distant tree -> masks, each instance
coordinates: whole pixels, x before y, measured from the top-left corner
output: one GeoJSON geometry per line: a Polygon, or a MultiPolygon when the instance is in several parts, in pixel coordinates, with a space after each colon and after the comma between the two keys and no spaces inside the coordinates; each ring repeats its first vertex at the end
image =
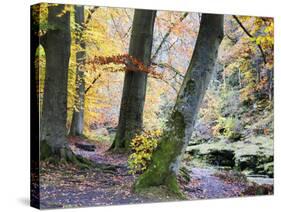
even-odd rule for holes
{"type": "MultiPolygon", "coordinates": [[[[147,73],[141,72],[132,71],[128,70],[125,74],[124,84],[120,111],[118,127],[116,136],[112,145],[111,149],[123,149],[128,150],[131,139],[142,129],[143,125],[143,114],[146,91],[147,77],[147,73]]],[[[146,66],[149,66],[151,61],[151,53],[153,38],[154,23],[156,14],[156,11],[152,10],[142,10],[136,9],[134,15],[131,38],[130,43],[129,51],[129,55],[141,62],[146,66]]]]}
{"type": "Polygon", "coordinates": [[[84,68],[86,55],[85,48],[85,43],[82,38],[84,26],[84,6],[74,6],[75,12],[75,23],[76,31],[75,29],[76,38],[75,42],[77,46],[78,49],[76,53],[76,83],[75,81],[76,89],[76,93],[75,104],[74,106],[72,120],[69,134],[74,136],[78,136],[82,135],[83,131],[84,123],[84,109],[85,89],[84,68]]]}
{"type": "Polygon", "coordinates": [[[176,194],[181,196],[176,177],[179,171],[181,158],[189,142],[191,136],[198,111],[214,70],[215,63],[217,58],[218,48],[223,37],[223,15],[202,14],[199,32],[192,58],[177,98],[174,108],[165,128],[158,147],[154,153],[153,152],[151,163],[148,168],[137,180],[134,186],[135,191],[138,192],[148,187],[155,186],[166,185],[168,189],[176,194]]]}

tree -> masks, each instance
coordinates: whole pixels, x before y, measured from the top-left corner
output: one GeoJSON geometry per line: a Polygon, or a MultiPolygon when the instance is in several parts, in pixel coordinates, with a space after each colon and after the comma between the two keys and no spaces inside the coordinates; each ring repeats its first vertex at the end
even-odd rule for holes
{"type": "MultiPolygon", "coordinates": [[[[124,84],[122,96],[118,127],[115,139],[110,149],[123,149],[128,150],[131,139],[142,129],[143,123],[143,111],[145,99],[146,91],[147,78],[147,74],[140,71],[137,72],[128,70],[125,74],[124,84]]],[[[156,14],[156,11],[150,10],[142,10],[136,9],[134,15],[131,38],[130,40],[129,55],[136,59],[142,63],[146,66],[150,66],[151,53],[153,38],[154,23],[156,14]]]]}
{"type": "Polygon", "coordinates": [[[169,190],[178,195],[181,195],[176,178],[179,171],[182,154],[184,153],[191,137],[194,125],[199,108],[212,76],[218,52],[218,48],[223,37],[223,15],[203,14],[202,17],[198,36],[192,58],[177,98],[174,108],[161,138],[159,145],[154,153],[153,152],[151,163],[148,168],[137,180],[134,186],[135,191],[139,192],[146,188],[153,186],[166,185],[169,190]]]}
{"type": "Polygon", "coordinates": [[[66,138],[66,130],[67,86],[68,67],[70,54],[70,44],[71,40],[70,33],[70,11],[64,11],[65,7],[64,5],[53,6],[55,5],[48,5],[48,30],[45,35],[43,44],[46,56],[46,73],[44,91],[44,95],[42,113],[41,124],[40,145],[41,159],[45,159],[51,157],[56,157],[60,158],[63,157],[64,149],[68,149],[66,138]]]}
{"type": "Polygon", "coordinates": [[[83,131],[84,121],[84,107],[85,89],[84,68],[86,55],[85,48],[85,43],[82,38],[84,25],[84,6],[74,6],[75,10],[75,17],[76,37],[75,42],[77,46],[76,59],[76,96],[71,125],[69,134],[74,136],[78,136],[82,135],[83,131]]]}
{"type": "Polygon", "coordinates": [[[70,11],[63,5],[56,5],[50,4],[48,7],[48,29],[46,34],[41,38],[46,57],[46,72],[44,90],[44,94],[42,112],[40,131],[40,160],[49,159],[56,161],[61,160],[75,163],[83,167],[88,167],[91,163],[79,156],[75,156],[68,145],[66,137],[67,131],[66,127],[67,113],[67,93],[68,71],[70,52],[71,37],[70,32],[70,11]]]}

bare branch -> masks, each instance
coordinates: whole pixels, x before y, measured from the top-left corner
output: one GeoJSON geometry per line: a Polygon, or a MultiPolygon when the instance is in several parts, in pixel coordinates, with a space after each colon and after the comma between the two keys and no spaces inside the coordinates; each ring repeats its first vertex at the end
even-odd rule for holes
{"type": "Polygon", "coordinates": [[[117,25],[112,14],[110,14],[110,16],[116,31],[120,39],[123,46],[124,48],[125,46],[124,42],[123,37],[118,29],[117,25]]]}
{"type": "Polygon", "coordinates": [[[85,28],[92,18],[92,17],[94,13],[94,12],[100,7],[96,6],[93,8],[89,9],[89,12],[84,24],[84,28],[85,28]]]}
{"type": "Polygon", "coordinates": [[[184,78],[184,75],[180,73],[181,72],[172,66],[166,63],[152,63],[152,65],[155,65],[161,68],[167,68],[171,70],[177,74],[175,75],[181,76],[179,77],[184,78]]]}
{"type": "Polygon", "coordinates": [[[231,42],[236,43],[238,41],[236,39],[232,37],[227,33],[225,33],[225,35],[231,42]]]}
{"type": "Polygon", "coordinates": [[[85,95],[89,90],[96,82],[101,76],[101,74],[100,74],[95,78],[94,78],[92,82],[89,86],[85,91],[85,95]]]}
{"type": "MultiPolygon", "coordinates": [[[[237,16],[233,15],[233,17],[239,25],[247,35],[248,37],[253,38],[255,37],[252,35],[251,34],[243,25],[240,21],[237,16]]],[[[259,50],[260,51],[263,58],[264,64],[265,64],[267,63],[266,58],[266,56],[260,44],[256,44],[259,50]]]]}
{"type": "Polygon", "coordinates": [[[167,31],[159,45],[151,59],[152,62],[156,57],[162,47],[164,43],[171,33],[173,29],[176,25],[180,23],[187,17],[188,13],[189,12],[185,12],[182,17],[180,17],[179,21],[172,24],[169,30],[167,31]]]}

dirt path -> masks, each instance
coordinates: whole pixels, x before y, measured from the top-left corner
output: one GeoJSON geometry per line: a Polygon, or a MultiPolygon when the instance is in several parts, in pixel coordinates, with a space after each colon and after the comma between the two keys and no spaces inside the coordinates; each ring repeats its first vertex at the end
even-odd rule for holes
{"type": "MultiPolygon", "coordinates": [[[[55,166],[50,164],[42,164],[40,179],[41,201],[41,207],[45,208],[93,206],[103,205],[124,204],[143,203],[164,201],[163,199],[140,196],[132,192],[132,186],[135,180],[134,176],[128,174],[127,159],[125,155],[112,154],[106,151],[107,147],[97,145],[96,152],[83,151],[72,146],[74,152],[90,159],[97,163],[111,165],[115,169],[103,170],[80,170],[72,166],[68,165],[55,166]]],[[[215,175],[215,170],[206,168],[191,168],[191,181],[187,184],[180,185],[189,200],[198,199],[222,198],[239,196],[246,186],[238,182],[227,182],[215,175]]]]}
{"type": "Polygon", "coordinates": [[[221,198],[234,197],[241,196],[241,194],[244,190],[246,188],[246,184],[241,182],[233,182],[233,181],[230,183],[226,181],[223,180],[214,174],[217,172],[213,169],[201,168],[192,168],[191,176],[191,180],[187,187],[186,186],[186,191],[189,198],[190,199],[204,199],[221,198]]]}
{"type": "Polygon", "coordinates": [[[75,145],[71,145],[72,150],[77,154],[92,160],[96,164],[102,164],[110,167],[104,170],[95,169],[91,170],[81,170],[69,165],[65,165],[55,166],[51,164],[42,163],[41,168],[40,180],[41,204],[41,208],[81,207],[107,205],[142,203],[161,201],[158,199],[147,198],[133,193],[131,188],[135,180],[134,176],[128,174],[127,161],[127,156],[123,154],[114,154],[107,152],[108,146],[96,144],[96,152],[84,151],[75,147],[75,145]]]}
{"type": "Polygon", "coordinates": [[[126,175],[126,170],[118,169],[118,171],[114,173],[109,173],[94,171],[78,171],[73,169],[68,171],[60,169],[59,170],[52,168],[51,169],[52,173],[47,175],[43,174],[41,181],[41,204],[42,208],[67,207],[81,207],[105,205],[138,203],[151,202],[150,200],[132,193],[131,189],[134,179],[131,175],[126,175]]]}

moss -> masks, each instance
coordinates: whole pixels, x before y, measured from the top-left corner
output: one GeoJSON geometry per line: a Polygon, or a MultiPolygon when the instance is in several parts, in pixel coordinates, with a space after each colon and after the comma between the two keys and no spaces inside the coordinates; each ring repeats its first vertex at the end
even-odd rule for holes
{"type": "MultiPolygon", "coordinates": [[[[234,152],[234,157],[233,157],[235,164],[233,164],[235,168],[244,172],[248,174],[262,174],[270,176],[273,176],[273,170],[270,165],[265,166],[273,161],[273,139],[269,136],[262,135],[264,136],[251,136],[243,141],[238,141],[234,143],[230,143],[226,140],[222,139],[217,142],[207,143],[187,147],[187,153],[192,155],[193,160],[197,159],[204,162],[211,163],[213,158],[211,157],[214,152],[234,152]]],[[[222,160],[228,159],[223,155],[222,160]]],[[[222,163],[218,165],[223,165],[222,163]]]]}
{"type": "Polygon", "coordinates": [[[134,191],[138,193],[147,188],[153,186],[158,186],[163,185],[167,186],[168,190],[175,194],[177,196],[181,196],[179,187],[177,182],[176,177],[171,169],[171,165],[177,158],[181,153],[183,145],[183,141],[185,134],[185,124],[184,119],[181,113],[177,111],[174,111],[171,117],[171,121],[167,125],[168,128],[164,131],[163,135],[160,140],[159,145],[152,157],[152,161],[148,168],[137,180],[134,186],[134,191]]]}
{"type": "Polygon", "coordinates": [[[71,163],[75,165],[81,169],[90,169],[93,165],[93,163],[89,160],[85,158],[81,157],[83,156],[76,155],[70,150],[66,148],[64,148],[61,150],[65,153],[61,154],[61,160],[66,162],[67,163],[71,163]]]}
{"type": "Polygon", "coordinates": [[[44,140],[45,141],[41,141],[40,146],[40,160],[44,160],[54,164],[63,163],[70,163],[75,165],[82,169],[88,169],[92,167],[93,165],[93,163],[89,160],[73,153],[70,148],[65,147],[60,149],[59,151],[53,151],[50,145],[44,140]]]}
{"type": "Polygon", "coordinates": [[[177,181],[177,178],[175,174],[173,174],[169,175],[166,179],[166,182],[165,183],[167,186],[169,191],[173,194],[180,199],[186,199],[184,195],[181,191],[179,187],[179,185],[177,181]]]}
{"type": "Polygon", "coordinates": [[[147,198],[151,199],[155,201],[176,201],[183,198],[179,198],[174,194],[169,191],[166,186],[153,186],[146,188],[142,190],[142,191],[138,193],[139,195],[144,197],[147,198]]]}
{"type": "Polygon", "coordinates": [[[52,155],[52,150],[49,144],[44,140],[40,142],[40,158],[41,160],[45,160],[51,157],[52,155]]]}
{"type": "Polygon", "coordinates": [[[189,93],[193,93],[194,92],[196,88],[196,84],[194,80],[193,79],[189,79],[186,84],[185,89],[184,87],[184,92],[185,94],[189,93]]]}

